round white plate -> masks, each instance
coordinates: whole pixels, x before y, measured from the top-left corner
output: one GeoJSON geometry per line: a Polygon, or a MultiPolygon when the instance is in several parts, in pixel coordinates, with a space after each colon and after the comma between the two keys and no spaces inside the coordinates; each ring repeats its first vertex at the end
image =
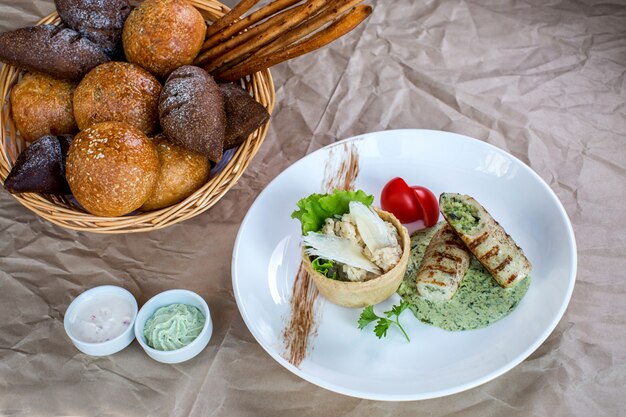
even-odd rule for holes
{"type": "MultiPolygon", "coordinates": [[[[278,362],[290,371],[310,382],[339,393],[362,398],[380,400],[414,400],[438,397],[466,390],[488,381],[508,371],[529,356],[551,333],[564,313],[574,287],[577,265],[575,240],[570,222],[560,202],[546,183],[526,165],[511,155],[489,144],[454,133],[424,130],[398,130],[372,133],[348,139],[358,146],[360,170],[355,187],[375,196],[374,205],[379,206],[380,192],[387,181],[396,176],[403,177],[409,184],[426,186],[437,195],[443,192],[457,192],[471,195],[484,205],[524,250],[533,265],[532,283],[525,297],[510,315],[483,329],[461,332],[450,332],[419,322],[407,309],[400,318],[412,340],[409,344],[397,329],[390,329],[387,337],[380,340],[374,335],[371,326],[362,331],[356,327],[361,310],[339,307],[318,296],[318,334],[311,338],[309,353],[298,369],[283,358],[282,332],[290,314],[290,299],[294,280],[300,261],[300,224],[290,216],[300,198],[321,190],[325,164],[330,155],[340,151],[343,141],[318,150],[295,163],[273,180],[254,202],[240,228],[233,253],[232,268],[234,294],[243,319],[257,341],[278,362]]],[[[396,295],[374,308],[380,313],[401,299],[396,295]]]]}

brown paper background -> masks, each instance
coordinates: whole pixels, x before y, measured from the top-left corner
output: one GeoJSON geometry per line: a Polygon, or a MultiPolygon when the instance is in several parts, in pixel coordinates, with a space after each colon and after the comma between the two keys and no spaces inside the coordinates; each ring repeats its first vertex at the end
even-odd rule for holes
{"type": "MultiPolygon", "coordinates": [[[[298,416],[320,415],[375,416],[626,416],[626,145],[626,3],[597,1],[489,0],[372,1],[375,14],[357,30],[323,50],[273,68],[278,101],[266,141],[239,183],[211,210],[181,224],[151,233],[108,236],[68,231],[44,221],[20,205],[4,189],[0,191],[0,415],[123,415],[298,416]],[[571,303],[555,331],[535,353],[508,373],[477,388],[444,398],[409,403],[386,403],[348,398],[317,387],[281,368],[254,340],[239,315],[231,289],[230,260],[237,229],[250,204],[271,179],[304,155],[335,140],[370,131],[394,128],[430,128],[465,134],[499,146],[529,164],[557,193],[572,220],[578,243],[579,271],[571,303]],[[135,342],[121,353],[99,359],[79,353],[64,334],[62,320],[69,302],[85,289],[102,284],[118,284],[130,290],[141,304],[161,290],[179,287],[194,290],[206,299],[212,310],[215,329],[209,347],[193,360],[179,365],[165,365],[152,361],[135,342]]],[[[52,0],[0,0],[0,31],[33,23],[53,10],[52,0]]]]}

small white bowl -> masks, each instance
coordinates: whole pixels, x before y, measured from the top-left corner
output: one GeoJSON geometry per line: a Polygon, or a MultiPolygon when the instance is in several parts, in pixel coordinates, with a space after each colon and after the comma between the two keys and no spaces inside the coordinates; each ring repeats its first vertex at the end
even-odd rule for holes
{"type": "Polygon", "coordinates": [[[135,321],[134,330],[136,339],[147,354],[156,361],[170,364],[183,362],[194,357],[206,347],[211,337],[213,328],[209,307],[202,297],[191,291],[180,289],[175,289],[162,292],[156,295],[143,305],[139,312],[135,321]],[[154,314],[156,310],[162,307],[176,303],[186,304],[197,307],[205,316],[205,323],[203,329],[196,339],[187,345],[179,349],[168,351],[163,351],[152,348],[148,345],[143,332],[146,321],[154,314]]]}
{"type": "Polygon", "coordinates": [[[138,313],[138,306],[136,300],[130,292],[121,287],[109,285],[105,285],[92,288],[84,292],[74,299],[66,311],[64,318],[64,327],[67,334],[76,348],[83,352],[92,356],[106,356],[117,352],[125,348],[134,340],[135,336],[133,329],[133,323],[138,313]],[[132,314],[129,325],[122,333],[108,341],[98,342],[89,342],[82,340],[74,333],[72,328],[77,319],[77,315],[82,308],[86,307],[90,304],[110,296],[121,297],[128,300],[131,304],[132,314]]]}

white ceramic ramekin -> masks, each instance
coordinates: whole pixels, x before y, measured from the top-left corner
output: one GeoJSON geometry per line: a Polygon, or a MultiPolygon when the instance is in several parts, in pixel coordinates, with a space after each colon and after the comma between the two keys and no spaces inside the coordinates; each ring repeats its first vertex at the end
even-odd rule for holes
{"type": "Polygon", "coordinates": [[[213,328],[209,307],[202,297],[192,291],[180,289],[174,289],[157,294],[144,304],[137,315],[134,326],[134,331],[136,339],[147,354],[156,361],[170,364],[183,362],[194,357],[202,351],[207,345],[211,337],[213,328]],[[143,334],[144,327],[146,322],[155,312],[158,308],[170,305],[177,303],[187,304],[196,307],[205,315],[205,323],[200,335],[189,344],[179,349],[168,351],[162,351],[149,347],[143,334]]]}
{"type": "Polygon", "coordinates": [[[109,285],[105,285],[92,288],[84,292],[74,299],[66,311],[64,319],[64,327],[68,336],[76,347],[81,351],[92,356],[106,356],[117,352],[125,348],[134,340],[135,336],[133,323],[138,313],[138,306],[135,298],[130,292],[121,287],[109,285]],[[126,299],[131,303],[132,309],[132,317],[130,321],[130,325],[119,335],[110,340],[102,342],[86,342],[76,337],[72,332],[72,326],[76,320],[78,311],[86,304],[93,302],[101,297],[106,297],[112,295],[122,297],[126,299]]]}

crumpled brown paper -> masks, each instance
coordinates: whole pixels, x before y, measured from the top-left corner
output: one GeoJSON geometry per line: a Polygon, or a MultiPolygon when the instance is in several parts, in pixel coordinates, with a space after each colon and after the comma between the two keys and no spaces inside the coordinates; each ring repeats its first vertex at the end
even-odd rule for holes
{"type": "MultiPolygon", "coordinates": [[[[375,13],[358,29],[322,50],[272,69],[278,100],[267,140],[238,184],[211,210],[183,223],[152,233],[107,236],[68,231],[36,217],[2,189],[0,196],[0,415],[117,415],[306,416],[311,415],[384,416],[413,415],[444,416],[618,416],[626,410],[626,212],[623,199],[626,194],[626,4],[590,2],[397,0],[372,2],[375,13]],[[257,194],[280,172],[307,153],[339,139],[366,132],[394,128],[428,128],[456,132],[481,139],[505,149],[529,164],[555,190],[570,216],[578,239],[579,274],[570,306],[551,337],[524,362],[501,377],[472,390],[441,399],[404,403],[383,403],[345,397],[314,386],[283,369],[255,342],[238,313],[231,287],[230,263],[233,244],[240,222],[257,194]],[[212,310],[215,329],[209,346],[195,359],[175,366],[153,362],[136,343],[111,357],[95,358],[79,353],[64,334],[62,320],[67,305],[83,290],[101,284],[118,284],[130,290],[141,304],[158,292],[173,288],[188,288],[204,296],[212,310]]],[[[52,0],[1,0],[0,5],[0,31],[33,23],[53,10],[52,0]]]]}

